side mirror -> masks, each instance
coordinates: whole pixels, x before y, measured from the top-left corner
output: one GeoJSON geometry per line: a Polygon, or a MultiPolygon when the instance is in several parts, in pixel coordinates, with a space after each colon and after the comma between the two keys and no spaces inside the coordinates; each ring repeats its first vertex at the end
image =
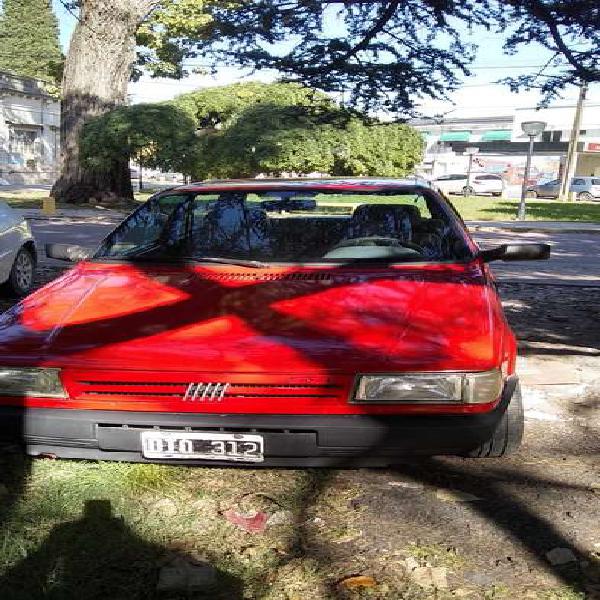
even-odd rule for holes
{"type": "Polygon", "coordinates": [[[76,245],[62,244],[51,243],[45,245],[46,257],[71,262],[76,262],[87,259],[92,253],[91,249],[76,245]]]}
{"type": "Polygon", "coordinates": [[[517,243],[513,244],[504,244],[496,248],[481,251],[479,255],[485,263],[497,260],[508,261],[545,260],[550,258],[551,247],[549,244],[537,243],[517,243]]]}

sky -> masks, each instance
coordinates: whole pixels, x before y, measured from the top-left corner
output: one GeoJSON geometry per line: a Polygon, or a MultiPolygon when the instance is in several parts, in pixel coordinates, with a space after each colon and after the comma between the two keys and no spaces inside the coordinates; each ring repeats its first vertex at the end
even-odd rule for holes
{"type": "MultiPolygon", "coordinates": [[[[542,65],[549,57],[547,51],[535,45],[522,49],[514,56],[506,56],[502,50],[502,38],[498,34],[482,31],[471,33],[465,29],[465,39],[477,43],[480,48],[477,58],[472,66],[473,75],[465,79],[461,88],[450,94],[451,101],[422,100],[418,108],[424,116],[447,114],[448,118],[455,117],[466,117],[510,115],[515,108],[535,106],[540,98],[536,91],[513,93],[506,86],[493,83],[497,80],[510,74],[522,74],[530,72],[533,66],[542,65]]],[[[181,80],[143,78],[139,81],[130,83],[129,90],[131,103],[167,100],[177,95],[203,87],[229,84],[250,79],[270,82],[277,77],[275,72],[260,72],[251,76],[249,72],[232,67],[221,67],[215,75],[192,75],[181,80]]],[[[59,0],[52,0],[60,25],[61,43],[66,53],[71,34],[76,23],[75,17],[67,11],[59,0]]],[[[579,90],[574,87],[567,90],[563,98],[555,104],[574,104],[579,90]]],[[[591,85],[588,95],[588,102],[600,102],[600,84],[591,85]]]]}

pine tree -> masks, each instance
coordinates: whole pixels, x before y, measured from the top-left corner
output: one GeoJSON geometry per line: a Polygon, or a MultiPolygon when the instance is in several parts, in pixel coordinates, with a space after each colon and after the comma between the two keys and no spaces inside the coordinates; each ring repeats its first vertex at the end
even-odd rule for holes
{"type": "Polygon", "coordinates": [[[3,0],[3,12],[0,18],[0,70],[6,70],[21,75],[35,77],[53,82],[60,80],[60,74],[63,58],[59,43],[59,34],[58,21],[52,10],[50,0],[3,0]]]}

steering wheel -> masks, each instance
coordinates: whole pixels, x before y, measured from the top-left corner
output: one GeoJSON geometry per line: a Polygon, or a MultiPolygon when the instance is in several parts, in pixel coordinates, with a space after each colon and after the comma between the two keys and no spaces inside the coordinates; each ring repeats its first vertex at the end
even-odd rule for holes
{"type": "Polygon", "coordinates": [[[344,240],[333,247],[332,250],[345,247],[364,246],[395,246],[404,247],[422,253],[422,248],[416,244],[409,242],[404,242],[396,238],[379,236],[369,237],[353,238],[344,240]]]}

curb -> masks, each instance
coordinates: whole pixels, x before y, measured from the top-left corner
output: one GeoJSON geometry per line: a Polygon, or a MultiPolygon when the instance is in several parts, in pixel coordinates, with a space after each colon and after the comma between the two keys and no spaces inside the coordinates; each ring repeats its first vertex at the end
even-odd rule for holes
{"type": "Polygon", "coordinates": [[[553,287],[576,288],[600,289],[600,282],[586,281],[579,280],[573,281],[548,281],[548,279],[522,279],[509,275],[503,277],[501,273],[496,273],[495,276],[497,284],[501,287],[504,285],[528,285],[540,287],[553,287]]]}
{"type": "Polygon", "coordinates": [[[577,228],[573,226],[570,226],[558,228],[552,227],[520,226],[510,227],[489,225],[491,226],[470,226],[467,222],[467,229],[472,232],[482,231],[480,232],[503,233],[528,233],[532,232],[553,234],[570,233],[600,234],[600,227],[594,228],[577,228]]]}

